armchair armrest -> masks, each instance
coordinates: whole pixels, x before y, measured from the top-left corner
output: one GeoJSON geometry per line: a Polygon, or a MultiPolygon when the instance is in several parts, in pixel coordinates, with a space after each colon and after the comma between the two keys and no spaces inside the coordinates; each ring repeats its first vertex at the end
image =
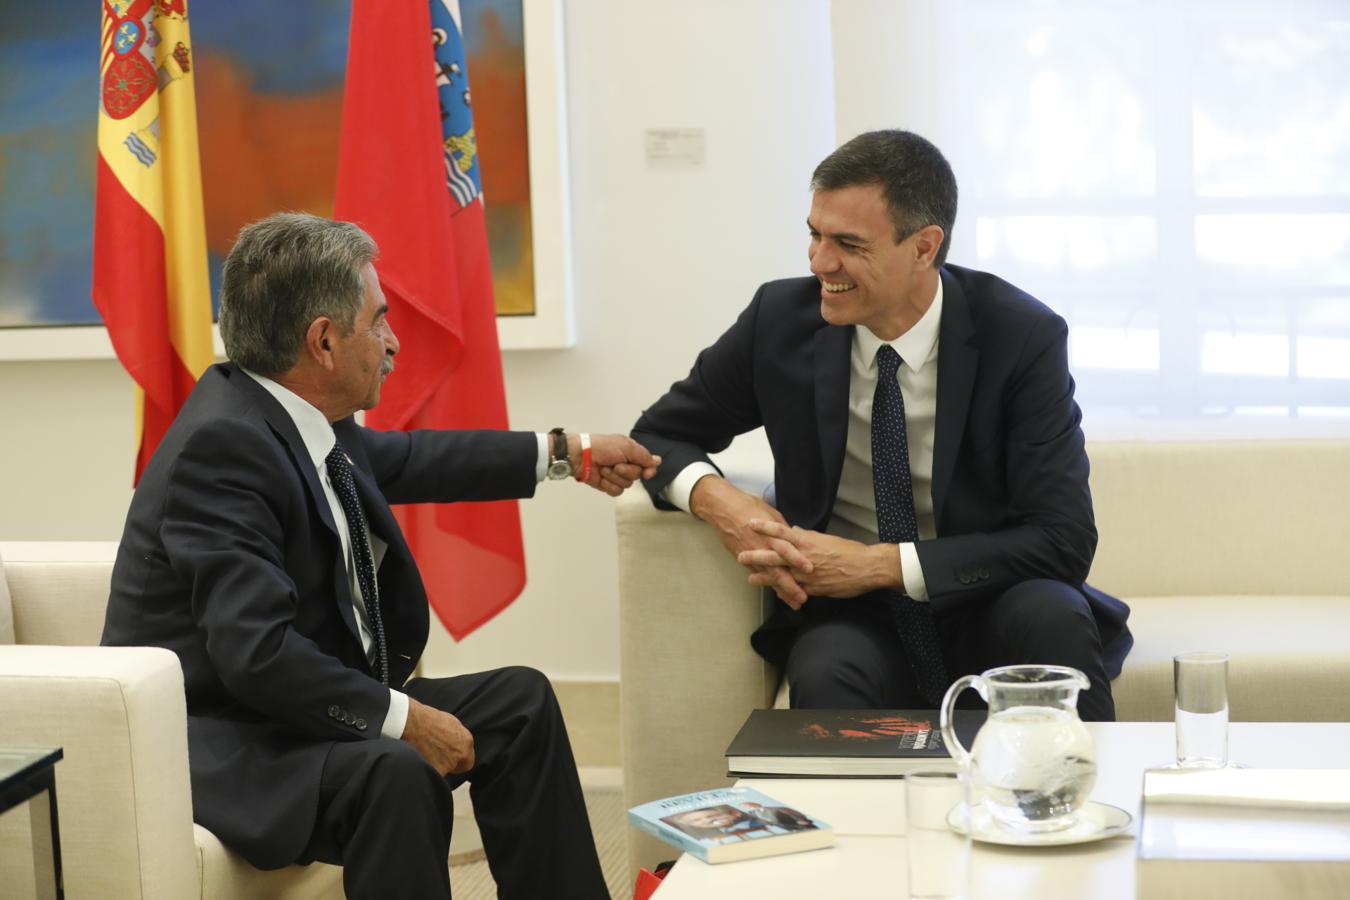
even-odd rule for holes
{"type": "MultiPolygon", "coordinates": [[[[0,647],[0,720],[4,744],[64,747],[64,757],[55,770],[66,890],[69,896],[157,898],[178,898],[200,894],[192,821],[183,679],[176,654],[161,648],[71,647],[22,645],[0,647]]],[[[9,852],[0,858],[0,885],[25,876],[8,870],[22,860],[9,852]]],[[[26,827],[26,819],[10,816],[26,827]]]]}
{"type": "MultiPolygon", "coordinates": [[[[779,674],[753,651],[748,638],[763,620],[762,592],[747,583],[745,571],[726,553],[712,528],[682,512],[658,512],[644,493],[634,490],[623,495],[616,504],[619,566],[622,737],[625,799],[629,806],[666,796],[726,784],[724,750],[751,709],[772,705],[779,674]]],[[[669,847],[630,830],[630,863],[651,863],[671,855],[669,847]]]]}

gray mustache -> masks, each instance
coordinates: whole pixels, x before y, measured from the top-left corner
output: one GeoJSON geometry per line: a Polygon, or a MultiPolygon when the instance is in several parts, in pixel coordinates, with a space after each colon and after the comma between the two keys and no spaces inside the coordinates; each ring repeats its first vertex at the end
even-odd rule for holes
{"type": "Polygon", "coordinates": [[[381,366],[381,375],[389,375],[394,371],[395,365],[394,361],[392,357],[386,356],[381,366]]]}

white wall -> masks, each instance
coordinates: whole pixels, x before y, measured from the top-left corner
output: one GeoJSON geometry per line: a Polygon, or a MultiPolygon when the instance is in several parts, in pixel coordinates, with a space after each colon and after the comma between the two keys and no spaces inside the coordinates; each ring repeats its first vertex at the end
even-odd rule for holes
{"type": "MultiPolygon", "coordinates": [[[[596,432],[629,430],[640,411],[687,371],[695,353],[727,327],[764,279],[804,274],[809,173],[835,143],[828,0],[700,0],[678,4],[613,1],[566,4],[566,32],[573,236],[578,345],[568,350],[508,352],[504,364],[512,427],[543,430],[555,425],[596,432]],[[648,171],[643,158],[646,128],[705,128],[706,166],[697,171],[648,171]]],[[[133,449],[131,382],[115,361],[0,363],[0,540],[113,539],[119,536],[128,498],[133,449]]],[[[616,562],[611,500],[573,484],[544,484],[522,507],[529,578],[527,589],[508,610],[457,646],[446,636],[433,636],[423,664],[433,675],[527,662],[560,679],[612,679],[618,676],[616,562]]]]}
{"type": "Polygon", "coordinates": [[[840,143],[864,131],[902,127],[927,136],[935,131],[943,116],[953,114],[942,105],[944,84],[954,75],[949,70],[938,25],[938,0],[845,0],[831,4],[831,14],[837,133],[840,143]],[[916,70],[929,73],[929,79],[917,80],[909,74],[916,70]],[[897,52],[899,46],[906,48],[904,54],[897,52]]]}
{"type": "Polygon", "coordinates": [[[112,540],[119,537],[130,497],[135,445],[133,382],[116,360],[0,362],[0,540],[112,540]]]}

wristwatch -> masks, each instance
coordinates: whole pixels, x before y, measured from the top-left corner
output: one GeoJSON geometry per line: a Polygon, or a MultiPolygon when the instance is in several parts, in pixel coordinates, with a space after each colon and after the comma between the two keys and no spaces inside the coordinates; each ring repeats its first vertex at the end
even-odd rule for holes
{"type": "Polygon", "coordinates": [[[572,477],[573,471],[568,452],[566,435],[563,428],[557,427],[549,431],[550,454],[547,469],[547,478],[551,480],[562,480],[572,477]]]}

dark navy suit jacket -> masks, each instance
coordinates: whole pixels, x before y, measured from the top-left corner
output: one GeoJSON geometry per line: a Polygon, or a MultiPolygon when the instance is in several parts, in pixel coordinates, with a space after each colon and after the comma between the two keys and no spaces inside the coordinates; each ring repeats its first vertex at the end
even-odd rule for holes
{"type": "MultiPolygon", "coordinates": [[[[372,675],[359,637],[341,547],[329,507],[308,453],[289,415],[257,382],[228,363],[206,371],[148,465],[133,498],[115,564],[102,643],[112,645],[158,645],[178,653],[185,679],[194,818],[256,866],[273,869],[296,861],[313,831],[323,766],[333,742],[376,739],[387,712],[389,692],[372,675]]],[[[347,419],[333,427],[354,464],[354,477],[371,530],[389,545],[377,575],[394,686],[403,685],[420,657],[429,631],[424,584],[388,504],[528,497],[536,490],[537,439],[530,433],[479,431],[376,432],[347,419]]]]}
{"type": "MultiPolygon", "coordinates": [[[[938,383],[932,487],[937,538],[915,544],[933,609],[993,598],[1023,580],[1047,578],[1082,587],[1098,623],[1109,677],[1115,678],[1132,643],[1125,604],[1085,584],[1097,541],[1088,482],[1089,466],[1067,359],[1067,326],[1059,316],[1026,293],[992,275],[949,265],[941,270],[944,297],[939,336],[938,383]]],[[[734,436],[764,426],[773,453],[776,505],[790,524],[824,531],[837,494],[845,451],[853,327],[830,326],[820,315],[819,284],[815,278],[796,278],[765,283],[732,327],[699,355],[689,375],[642,414],[632,436],[664,458],[659,473],[644,485],[660,508],[671,508],[659,494],[685,466],[726,448],[734,436]]],[[[754,635],[754,647],[773,662],[781,662],[799,615],[777,603],[777,613],[754,635]]]]}

